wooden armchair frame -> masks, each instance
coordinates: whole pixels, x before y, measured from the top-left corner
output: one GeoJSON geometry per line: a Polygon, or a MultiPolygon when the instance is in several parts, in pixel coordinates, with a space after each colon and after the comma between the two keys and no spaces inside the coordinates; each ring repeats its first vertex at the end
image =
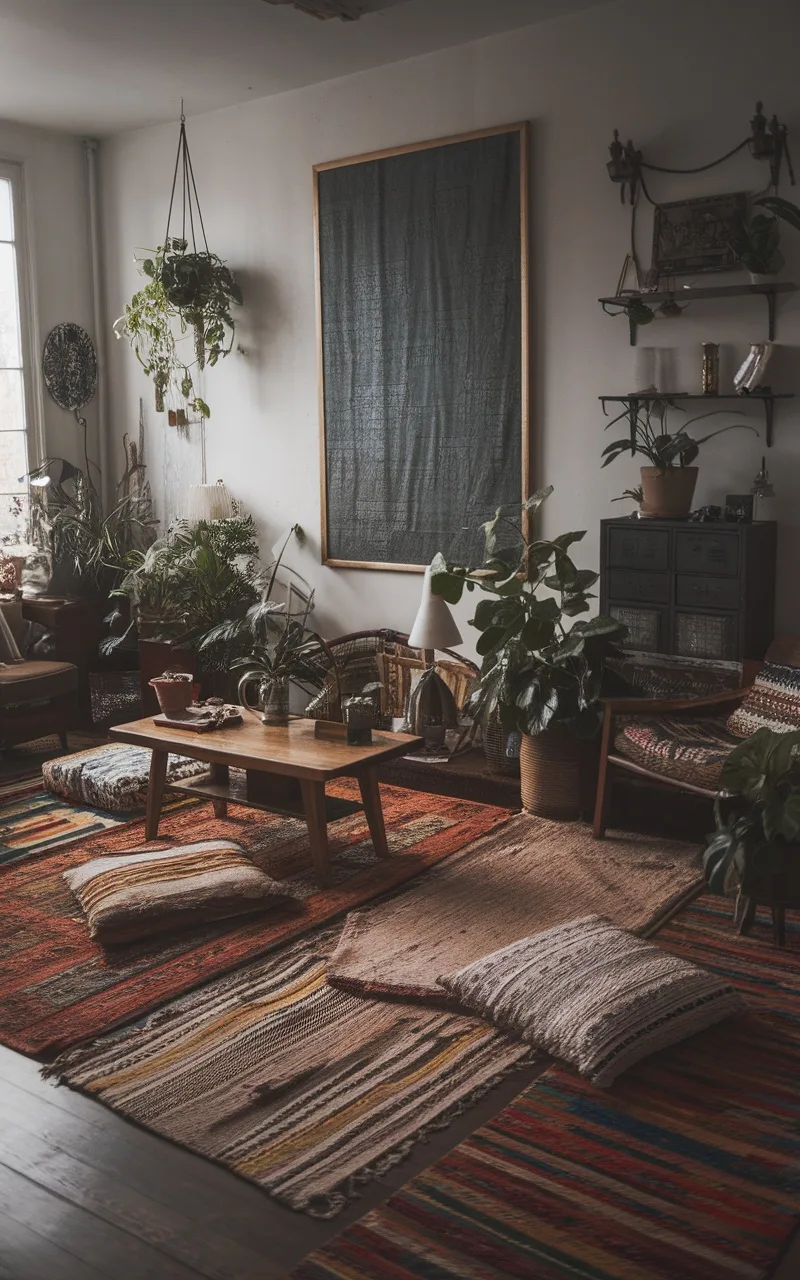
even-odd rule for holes
{"type": "Polygon", "coordinates": [[[748,684],[736,690],[728,690],[702,698],[661,700],[631,697],[606,699],[604,705],[604,716],[601,736],[599,769],[593,828],[593,836],[601,840],[605,835],[607,811],[612,770],[619,769],[639,776],[655,784],[701,796],[713,800],[718,791],[668,777],[654,770],[648,769],[612,752],[617,717],[621,715],[635,716],[652,716],[678,714],[690,717],[713,713],[732,712],[744,699],[752,687],[748,684]]]}

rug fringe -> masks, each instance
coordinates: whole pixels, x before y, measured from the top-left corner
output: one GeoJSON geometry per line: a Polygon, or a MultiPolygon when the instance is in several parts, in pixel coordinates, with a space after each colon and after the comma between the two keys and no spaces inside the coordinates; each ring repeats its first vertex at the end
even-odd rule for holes
{"type": "Polygon", "coordinates": [[[452,1122],[468,1111],[505,1079],[524,1068],[542,1064],[543,1072],[552,1064],[552,1060],[538,1050],[530,1049],[516,1061],[508,1064],[464,1095],[434,1119],[429,1121],[412,1134],[369,1165],[365,1165],[348,1176],[341,1188],[324,1195],[318,1195],[305,1202],[291,1201],[277,1195],[273,1198],[316,1219],[323,1220],[333,1219],[353,1201],[359,1198],[359,1189],[374,1181],[379,1181],[395,1167],[408,1158],[416,1145],[425,1143],[435,1134],[448,1128],[452,1122]]]}

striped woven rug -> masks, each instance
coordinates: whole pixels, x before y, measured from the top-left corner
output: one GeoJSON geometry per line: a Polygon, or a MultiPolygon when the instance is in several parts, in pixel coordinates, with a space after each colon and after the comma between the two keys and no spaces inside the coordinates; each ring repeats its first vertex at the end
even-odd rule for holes
{"type": "Polygon", "coordinates": [[[800,917],[792,920],[786,949],[773,949],[766,923],[745,940],[731,929],[729,904],[705,896],[658,933],[658,944],[730,978],[745,994],[753,1011],[655,1056],[621,1077],[609,1091],[596,1090],[562,1067],[547,1072],[496,1118],[301,1265],[293,1280],[614,1280],[763,1280],[799,1221],[800,1198],[800,917]]]}
{"type": "Polygon", "coordinates": [[[396,1003],[366,1000],[332,989],[325,980],[325,962],[339,931],[335,928],[315,934],[177,1001],[149,1021],[62,1056],[47,1073],[93,1096],[129,1118],[257,1183],[286,1206],[328,1219],[340,1211],[356,1188],[399,1160],[432,1123],[438,1127],[530,1055],[525,1045],[505,1038],[481,1020],[396,1003]]]}

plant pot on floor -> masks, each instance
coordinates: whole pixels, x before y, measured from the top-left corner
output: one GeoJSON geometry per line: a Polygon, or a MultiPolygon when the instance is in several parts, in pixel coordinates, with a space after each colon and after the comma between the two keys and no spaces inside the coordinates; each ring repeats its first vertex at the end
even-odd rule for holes
{"type": "Polygon", "coordinates": [[[641,467],[643,498],[640,515],[651,518],[674,519],[685,518],[691,510],[698,474],[698,467],[641,467]]]}
{"type": "Polygon", "coordinates": [[[555,724],[536,737],[523,734],[520,754],[521,794],[523,807],[529,812],[541,817],[560,820],[574,820],[591,813],[596,785],[599,754],[597,742],[576,738],[563,724],[555,724]]]}

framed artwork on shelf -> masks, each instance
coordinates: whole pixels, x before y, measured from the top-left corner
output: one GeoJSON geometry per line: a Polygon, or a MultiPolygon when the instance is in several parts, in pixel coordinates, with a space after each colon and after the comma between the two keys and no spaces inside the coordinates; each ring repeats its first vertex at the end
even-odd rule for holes
{"type": "Polygon", "coordinates": [[[732,246],[747,211],[747,193],[735,193],[670,202],[655,206],[652,269],[655,276],[693,274],[736,269],[738,264],[732,246]]]}
{"type": "Polygon", "coordinates": [[[330,567],[422,571],[438,550],[457,562],[472,563],[483,553],[480,526],[499,506],[520,502],[530,491],[528,328],[528,125],[522,122],[315,165],[314,170],[321,445],[322,559],[330,567]]]}

